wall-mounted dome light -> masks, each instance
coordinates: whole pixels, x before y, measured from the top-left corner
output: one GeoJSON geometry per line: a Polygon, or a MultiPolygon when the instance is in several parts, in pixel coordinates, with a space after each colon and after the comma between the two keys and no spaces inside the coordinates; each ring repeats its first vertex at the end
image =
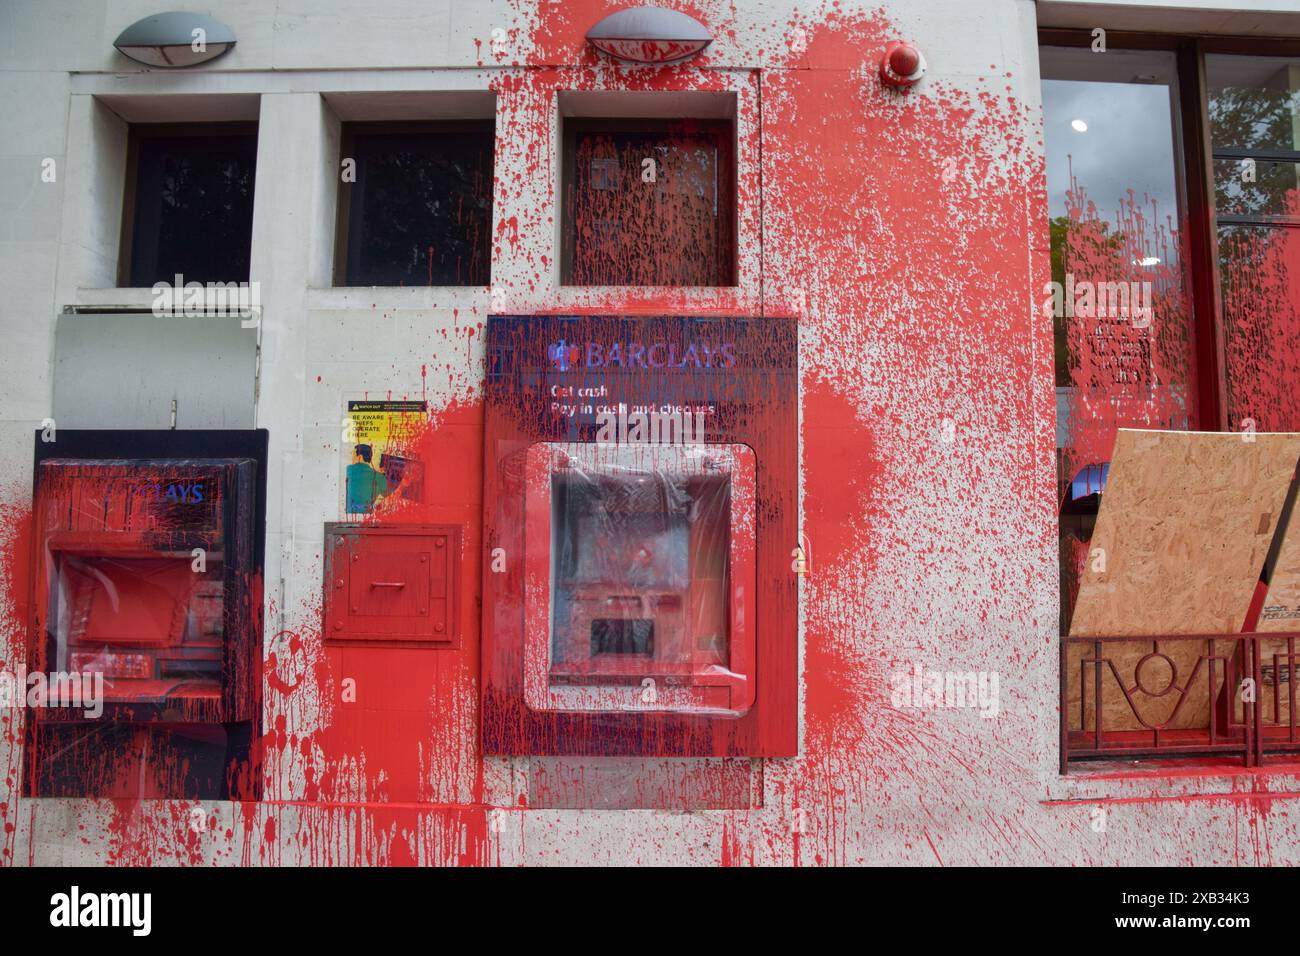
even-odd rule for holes
{"type": "Polygon", "coordinates": [[[625,61],[644,63],[665,63],[684,59],[697,54],[713,41],[705,26],[687,14],[679,11],[656,7],[645,6],[617,11],[601,20],[586,35],[587,41],[606,54],[625,61]]]}
{"type": "Polygon", "coordinates": [[[193,66],[216,58],[235,45],[236,39],[231,29],[213,18],[203,14],[183,12],[168,12],[141,19],[125,29],[114,42],[114,46],[127,57],[150,66],[169,68],[193,66]]]}

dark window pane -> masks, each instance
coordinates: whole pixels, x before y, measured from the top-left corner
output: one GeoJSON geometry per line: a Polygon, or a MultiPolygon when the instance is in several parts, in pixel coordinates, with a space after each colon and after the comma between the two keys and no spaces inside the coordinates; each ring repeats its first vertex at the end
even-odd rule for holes
{"type": "Polygon", "coordinates": [[[1062,627],[1067,628],[1117,428],[1187,429],[1195,422],[1194,359],[1191,306],[1185,265],[1181,173],[1176,157],[1174,106],[1177,94],[1174,54],[1112,50],[1101,56],[1084,49],[1045,48],[1041,52],[1050,228],[1052,284],[1042,298],[1054,315],[1058,426],[1058,491],[1061,502],[1062,627]]]}
{"type": "Polygon", "coordinates": [[[131,287],[148,287],[159,281],[174,282],[178,273],[188,282],[248,282],[257,138],[255,133],[211,135],[153,135],[146,130],[133,130],[136,168],[128,282],[131,287]]]}
{"type": "Polygon", "coordinates": [[[344,285],[488,285],[490,278],[494,129],[490,120],[479,123],[438,126],[422,132],[369,132],[353,127],[345,144],[345,155],[356,160],[356,183],[343,183],[342,202],[347,203],[346,270],[341,278],[344,285]]]}
{"type": "Polygon", "coordinates": [[[1267,222],[1289,220],[1300,226],[1300,205],[1296,205],[1300,192],[1296,187],[1300,180],[1300,161],[1245,156],[1230,158],[1214,158],[1214,171],[1217,215],[1221,224],[1243,220],[1267,222]]]}
{"type": "Polygon", "coordinates": [[[1234,429],[1249,427],[1262,431],[1300,431],[1300,317],[1300,59],[1215,55],[1207,57],[1208,106],[1214,159],[1221,316],[1225,350],[1225,373],[1229,422],[1234,429]]]}
{"type": "Polygon", "coordinates": [[[565,233],[566,251],[565,283],[577,285],[724,286],[734,284],[734,131],[729,123],[684,122],[638,130],[576,126],[568,142],[565,233]]]}

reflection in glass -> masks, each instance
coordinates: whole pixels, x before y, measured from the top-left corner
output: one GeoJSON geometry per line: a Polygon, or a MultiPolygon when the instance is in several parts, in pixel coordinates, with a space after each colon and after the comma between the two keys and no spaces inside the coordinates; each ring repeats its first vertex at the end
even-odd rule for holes
{"type": "Polygon", "coordinates": [[[1047,48],[1041,50],[1052,280],[1042,299],[1054,318],[1058,423],[1058,488],[1061,510],[1062,627],[1066,629],[1080,572],[1087,556],[1101,488],[1080,476],[1105,475],[1117,428],[1188,428],[1195,415],[1190,301],[1186,288],[1181,171],[1176,159],[1176,72],[1173,53],[1112,51],[1101,57],[1087,49],[1047,48]]]}

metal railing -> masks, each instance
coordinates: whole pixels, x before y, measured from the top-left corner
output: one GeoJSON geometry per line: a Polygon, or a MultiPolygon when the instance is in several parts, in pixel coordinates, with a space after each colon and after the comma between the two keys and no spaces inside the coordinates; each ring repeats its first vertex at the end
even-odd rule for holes
{"type": "Polygon", "coordinates": [[[1072,760],[1229,754],[1240,758],[1245,766],[1255,766],[1269,754],[1300,753],[1300,722],[1296,712],[1300,632],[1229,634],[1062,637],[1060,645],[1061,741],[1061,773],[1067,773],[1072,760]]]}

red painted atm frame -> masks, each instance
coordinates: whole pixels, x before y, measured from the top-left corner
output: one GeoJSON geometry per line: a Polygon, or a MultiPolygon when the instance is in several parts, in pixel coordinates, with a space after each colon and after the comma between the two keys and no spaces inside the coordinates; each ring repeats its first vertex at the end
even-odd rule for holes
{"type": "MultiPolygon", "coordinates": [[[[743,527],[755,511],[753,452],[747,445],[706,445],[701,448],[604,446],[589,443],[557,444],[539,442],[528,447],[525,521],[525,700],[530,709],[601,711],[642,709],[643,680],[651,678],[657,703],[667,704],[669,698],[688,701],[687,708],[746,712],[755,699],[754,605],[757,599],[753,536],[729,541],[725,597],[715,605],[717,616],[728,622],[728,662],[724,667],[686,639],[691,614],[702,615],[702,597],[688,583],[685,601],[668,594],[682,618],[671,623],[671,612],[665,615],[670,631],[665,642],[680,656],[675,660],[649,659],[622,653],[606,654],[594,659],[589,653],[559,669],[549,660],[555,636],[551,618],[553,610],[549,585],[555,572],[553,559],[552,481],[573,467],[597,471],[603,463],[628,467],[649,467],[677,477],[728,477],[728,527],[743,527]],[[579,687],[551,686],[547,678],[558,674],[581,683],[579,687]]],[[[583,585],[581,590],[592,592],[605,618],[658,616],[659,594],[644,593],[608,598],[600,586],[583,585]],[[636,615],[626,606],[634,602],[636,615]]],[[[593,601],[588,600],[577,616],[590,619],[593,601]]],[[[571,633],[566,644],[576,646],[571,633]]]]}
{"type": "Polygon", "coordinates": [[[485,429],[482,675],[482,745],[485,753],[503,755],[680,756],[780,757],[798,753],[798,589],[791,556],[798,543],[798,385],[796,324],[789,318],[559,316],[491,316],[488,325],[485,429]],[[553,387],[600,388],[608,390],[604,402],[618,404],[706,403],[717,409],[708,421],[704,444],[744,444],[753,450],[757,476],[753,527],[756,589],[755,694],[752,705],[740,716],[698,711],[546,711],[529,708],[524,687],[527,481],[527,453],[537,443],[594,442],[597,429],[592,415],[567,416],[553,411],[553,387]],[[662,361],[646,368],[605,363],[613,345],[642,344],[641,355],[653,353],[662,361]]]}
{"type": "Polygon", "coordinates": [[[205,699],[167,699],[161,702],[114,701],[107,693],[102,718],[86,720],[76,708],[28,710],[23,786],[28,796],[112,798],[142,796],[176,799],[259,799],[261,788],[259,729],[262,717],[263,554],[265,542],[267,430],[84,430],[60,429],[54,437],[35,431],[31,576],[29,583],[27,657],[29,671],[48,670],[53,646],[46,627],[49,607],[48,548],[97,556],[165,557],[192,571],[192,548],[220,545],[222,607],[220,692],[205,699]],[[158,484],[170,476],[218,482],[205,488],[202,501],[170,486],[160,500],[158,484]]]}

